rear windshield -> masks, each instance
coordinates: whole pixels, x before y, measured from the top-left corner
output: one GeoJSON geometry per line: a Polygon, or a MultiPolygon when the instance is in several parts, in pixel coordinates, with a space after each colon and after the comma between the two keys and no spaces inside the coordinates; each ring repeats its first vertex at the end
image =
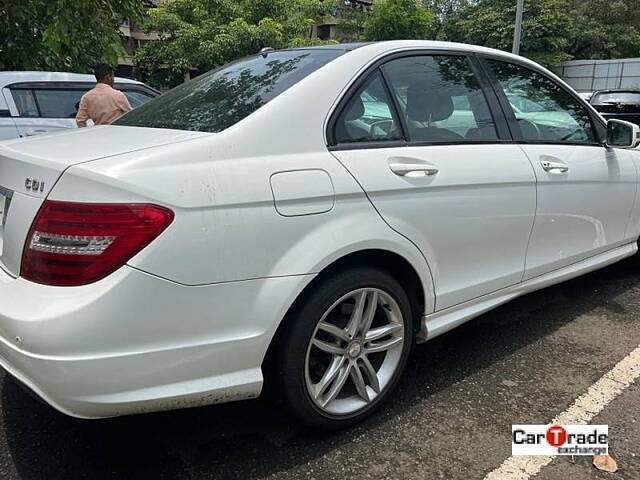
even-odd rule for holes
{"type": "Polygon", "coordinates": [[[303,49],[299,50],[277,51],[245,58],[211,71],[164,94],[133,110],[113,123],[119,125],[201,131],[206,132],[219,132],[235,124],[313,72],[344,53],[342,50],[322,49],[303,49]]]}
{"type": "Polygon", "coordinates": [[[640,93],[628,92],[611,92],[609,93],[604,93],[596,94],[591,100],[591,104],[627,104],[640,105],[640,93]]]}

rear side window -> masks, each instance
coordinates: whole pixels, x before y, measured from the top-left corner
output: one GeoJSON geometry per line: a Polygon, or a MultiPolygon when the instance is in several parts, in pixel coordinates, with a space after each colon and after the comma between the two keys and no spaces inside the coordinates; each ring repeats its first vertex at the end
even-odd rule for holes
{"type": "Polygon", "coordinates": [[[40,117],[51,118],[75,118],[77,111],[77,106],[82,96],[87,90],[73,89],[59,89],[33,89],[40,112],[40,117]]]}
{"type": "Polygon", "coordinates": [[[209,72],[162,95],[121,117],[113,124],[133,126],[214,132],[219,132],[237,123],[310,74],[345,52],[341,50],[319,49],[301,49],[299,50],[277,51],[245,58],[209,72]]]}
{"type": "Polygon", "coordinates": [[[401,140],[402,134],[394,114],[392,105],[379,73],[375,72],[350,100],[338,118],[335,128],[335,138],[337,143],[367,142],[401,140]]]}
{"type": "Polygon", "coordinates": [[[21,117],[35,118],[40,116],[38,108],[32,90],[28,89],[11,89],[11,94],[18,111],[18,115],[21,117]]]}
{"type": "Polygon", "coordinates": [[[488,62],[505,94],[511,106],[520,129],[523,140],[532,142],[592,144],[596,143],[590,115],[585,107],[575,98],[552,80],[539,73],[522,66],[494,60],[488,62]]]}
{"type": "Polygon", "coordinates": [[[22,117],[33,118],[39,117],[46,118],[75,118],[77,111],[77,107],[81,97],[88,89],[39,88],[35,87],[27,88],[11,88],[11,93],[18,111],[18,115],[22,117]]]}
{"type": "Polygon", "coordinates": [[[463,56],[428,56],[405,57],[390,61],[382,67],[387,77],[405,120],[410,141],[442,143],[474,141],[494,141],[498,138],[494,122],[486,99],[467,58],[463,56]]]}

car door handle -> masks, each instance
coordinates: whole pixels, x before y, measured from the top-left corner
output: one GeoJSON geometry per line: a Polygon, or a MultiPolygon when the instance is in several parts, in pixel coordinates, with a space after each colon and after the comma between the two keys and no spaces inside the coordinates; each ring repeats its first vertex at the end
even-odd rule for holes
{"type": "Polygon", "coordinates": [[[557,161],[553,161],[544,159],[539,162],[544,170],[550,173],[558,174],[559,173],[566,173],[569,169],[568,165],[563,162],[557,161]]]}
{"type": "Polygon", "coordinates": [[[393,173],[399,176],[416,177],[431,176],[436,174],[440,171],[437,167],[429,163],[422,161],[403,158],[393,158],[393,157],[388,160],[389,167],[393,173]]]}
{"type": "Polygon", "coordinates": [[[44,133],[47,133],[47,130],[37,129],[35,130],[30,130],[25,132],[25,135],[28,136],[33,136],[44,133]]]}

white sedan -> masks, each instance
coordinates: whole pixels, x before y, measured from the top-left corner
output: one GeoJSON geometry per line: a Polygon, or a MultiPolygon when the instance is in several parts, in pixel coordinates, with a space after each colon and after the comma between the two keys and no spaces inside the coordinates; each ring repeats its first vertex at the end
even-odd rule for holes
{"type": "Polygon", "coordinates": [[[96,418],[193,406],[257,397],[266,386],[298,418],[320,428],[348,426],[376,410],[396,385],[414,343],[429,340],[514,297],[570,278],[636,254],[640,225],[638,127],[617,120],[608,123],[559,78],[529,60],[499,51],[467,45],[424,41],[395,41],[262,52],[212,71],[139,107],[111,125],[6,142],[0,146],[0,364],[56,409],[77,417],[96,418]],[[552,115],[571,119],[553,126],[517,117],[510,101],[529,99],[552,115]]]}

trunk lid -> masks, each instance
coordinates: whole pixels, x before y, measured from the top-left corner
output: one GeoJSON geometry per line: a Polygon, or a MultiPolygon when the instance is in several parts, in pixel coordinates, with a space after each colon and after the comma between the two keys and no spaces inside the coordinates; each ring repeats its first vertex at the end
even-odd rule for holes
{"type": "Polygon", "coordinates": [[[60,176],[70,166],[103,158],[192,139],[198,137],[212,134],[199,132],[119,126],[102,126],[89,128],[71,130],[28,138],[0,142],[0,267],[13,276],[19,275],[20,263],[24,242],[32,221],[44,200],[60,176]]]}

